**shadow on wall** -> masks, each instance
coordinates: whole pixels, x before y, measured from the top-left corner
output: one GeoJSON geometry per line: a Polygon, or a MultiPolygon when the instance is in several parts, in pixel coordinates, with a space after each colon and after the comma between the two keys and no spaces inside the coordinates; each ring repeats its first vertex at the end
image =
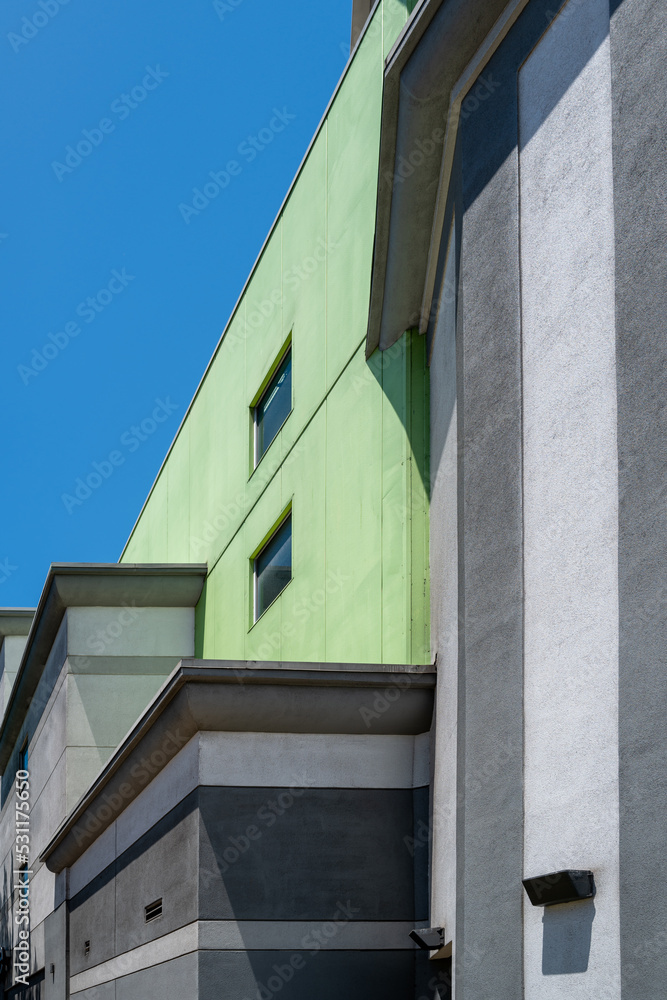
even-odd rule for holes
{"type": "MultiPolygon", "coordinates": [[[[508,157],[518,148],[524,148],[608,36],[610,22],[592,19],[584,26],[588,37],[581,44],[572,47],[566,64],[555,65],[549,94],[540,105],[536,103],[531,120],[525,122],[522,134],[518,135],[518,105],[517,71],[547,30],[553,32],[568,31],[568,27],[579,15],[586,0],[569,0],[565,4],[552,0],[537,0],[525,9],[503,45],[483,71],[491,75],[497,85],[492,96],[476,110],[470,112],[464,126],[464,157],[467,167],[464,179],[464,207],[470,207],[508,157]],[[474,143],[481,129],[486,137],[483,153],[478,147],[473,151],[465,140],[469,132],[474,143]],[[472,130],[466,127],[469,122],[476,126],[472,130]]],[[[612,0],[614,10],[623,0],[612,0]]]]}
{"type": "MultiPolygon", "coordinates": [[[[384,396],[399,418],[404,429],[410,446],[411,457],[426,495],[427,504],[430,496],[429,423],[429,375],[427,361],[427,337],[419,335],[417,329],[410,329],[391,347],[384,351],[377,349],[367,361],[367,374],[359,383],[375,379],[381,387],[384,396]]],[[[363,391],[363,385],[359,384],[356,391],[363,391]]]]}
{"type": "Polygon", "coordinates": [[[543,919],[543,937],[542,972],[544,976],[583,973],[588,970],[593,921],[596,913],[594,903],[591,899],[586,901],[545,907],[543,919]]]}

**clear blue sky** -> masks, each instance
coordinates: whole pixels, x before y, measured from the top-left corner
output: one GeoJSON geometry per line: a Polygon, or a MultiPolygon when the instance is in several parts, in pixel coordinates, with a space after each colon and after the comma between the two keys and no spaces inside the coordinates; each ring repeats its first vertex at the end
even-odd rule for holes
{"type": "Polygon", "coordinates": [[[1,159],[0,262],[2,314],[2,498],[0,544],[0,606],[32,606],[37,602],[51,561],[116,561],[346,62],[352,1],[186,0],[127,2],[123,0],[5,0],[0,17],[0,78],[3,154],[1,159]],[[232,159],[238,164],[222,191],[198,215],[178,206],[193,206],[194,194],[232,159]],[[102,483],[87,496],[76,484],[96,470],[102,483]],[[147,432],[140,441],[131,428],[143,423],[147,432]],[[115,451],[117,464],[104,464],[115,451]]]}

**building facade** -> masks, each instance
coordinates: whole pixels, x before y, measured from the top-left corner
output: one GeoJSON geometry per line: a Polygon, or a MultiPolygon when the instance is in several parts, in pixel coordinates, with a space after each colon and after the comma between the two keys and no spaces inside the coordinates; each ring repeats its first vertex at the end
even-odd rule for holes
{"type": "Polygon", "coordinates": [[[38,608],[0,611],[2,941],[5,996],[35,999],[136,1000],[158,996],[253,999],[328,997],[656,1000],[667,981],[666,905],[660,892],[667,815],[664,530],[666,261],[664,73],[667,8],[654,0],[452,0],[354,0],[351,58],[117,565],[52,565],[38,608]]]}

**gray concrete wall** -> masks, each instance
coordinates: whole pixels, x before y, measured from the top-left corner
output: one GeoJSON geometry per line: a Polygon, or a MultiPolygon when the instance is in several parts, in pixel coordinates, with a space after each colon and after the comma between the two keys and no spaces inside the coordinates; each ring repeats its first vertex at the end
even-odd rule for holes
{"type": "Polygon", "coordinates": [[[161,820],[70,900],[70,974],[75,976],[167,934],[195,920],[197,916],[198,838],[197,792],[193,792],[161,820]],[[145,919],[145,906],[159,898],[163,900],[163,915],[147,923],[145,919]],[[90,951],[86,956],[84,944],[90,940],[90,951]]]}
{"type": "Polygon", "coordinates": [[[520,303],[518,248],[518,175],[516,81],[513,50],[492,61],[492,76],[503,84],[461,124],[463,211],[461,255],[461,304],[458,346],[459,622],[457,877],[456,939],[454,949],[457,1000],[522,996],[523,741],[522,726],[523,663],[521,384],[520,303]]]}
{"type": "MultiPolygon", "coordinates": [[[[384,967],[402,969],[398,982],[409,982],[412,996],[418,967],[427,959],[417,955],[408,932],[427,917],[427,851],[414,849],[428,818],[428,736],[354,736],[207,732],[194,736],[81,857],[71,871],[70,962],[72,995],[90,996],[95,988],[114,996],[110,984],[153,991],[149,970],[181,954],[201,953],[203,970],[231,963],[230,977],[272,975],[269,954],[278,962],[304,950],[330,954],[315,970],[344,992],[379,975],[383,987],[384,967]],[[162,895],[165,916],[146,925],[144,906],[162,895]],[[194,790],[174,806],[175,799],[194,784],[194,790]],[[217,784],[197,787],[202,777],[217,784]],[[90,955],[84,955],[84,941],[90,940],[90,955]]],[[[311,977],[294,975],[294,989],[312,989],[311,977]]]]}
{"type": "MultiPolygon", "coordinates": [[[[14,930],[13,913],[16,901],[12,889],[13,849],[15,834],[13,784],[20,749],[27,735],[29,742],[31,866],[31,968],[36,971],[54,962],[59,978],[46,976],[43,988],[56,997],[64,981],[63,944],[54,940],[49,921],[64,898],[62,883],[36,858],[182,656],[194,654],[194,609],[141,608],[129,607],[115,608],[68,608],[44,667],[38,687],[26,713],[10,762],[2,779],[3,809],[0,818],[0,855],[3,893],[0,914],[1,945],[12,946],[14,930]]],[[[131,881],[135,892],[150,892],[150,875],[157,870],[150,865],[131,881]]],[[[162,811],[132,839],[145,835],[166,810],[162,811]]],[[[102,920],[106,911],[101,905],[92,923],[102,920]]],[[[127,897],[131,909],[139,900],[127,897]]],[[[123,891],[131,894],[129,882],[123,891]]],[[[122,888],[123,875],[117,879],[122,888]]]]}
{"type": "Polygon", "coordinates": [[[456,896],[457,724],[459,666],[458,495],[457,358],[457,324],[462,210],[460,153],[457,149],[443,230],[435,289],[433,317],[428,333],[430,345],[430,445],[431,467],[430,532],[431,645],[436,660],[438,673],[433,731],[433,803],[430,821],[431,877],[431,921],[434,926],[444,926],[447,944],[456,938],[456,896]]]}
{"type": "Polygon", "coordinates": [[[664,113],[667,106],[667,6],[660,0],[611,0],[611,50],[615,222],[619,485],[619,665],[620,913],[622,1000],[650,1000],[664,994],[667,981],[667,898],[658,888],[666,882],[665,821],[667,814],[667,675],[665,651],[667,647],[667,511],[665,504],[667,361],[667,121],[664,113]]]}
{"type": "MultiPolygon", "coordinates": [[[[454,167],[450,201],[462,176],[463,213],[456,349],[457,377],[453,376],[452,308],[443,295],[444,267],[440,270],[431,356],[431,447],[433,470],[431,521],[432,622],[438,665],[431,920],[453,928],[456,997],[566,996],[619,989],[617,729],[616,448],[611,101],[608,10],[603,2],[571,0],[557,18],[555,4],[532,0],[482,72],[495,88],[486,101],[466,101],[460,127],[461,168],[454,167]],[[527,911],[520,878],[561,867],[596,867],[602,883],[591,939],[591,906],[569,919],[564,911],[527,911]],[[457,807],[455,929],[448,903],[453,893],[448,818],[457,807]],[[454,475],[447,439],[457,427],[457,467],[454,475]],[[451,733],[457,732],[458,775],[452,777],[451,733]],[[453,553],[458,549],[459,594],[452,593],[453,553]],[[451,656],[451,637],[458,632],[458,657],[451,656]],[[458,698],[457,727],[451,721],[452,705],[458,698]]],[[[447,221],[441,245],[450,239],[447,221]]]]}
{"type": "Polygon", "coordinates": [[[546,1000],[620,996],[618,857],[618,514],[614,292],[614,253],[608,0],[569,0],[519,71],[520,185],[520,228],[523,348],[524,428],[523,438],[525,635],[524,678],[524,868],[527,876],[567,869],[594,869],[598,890],[595,902],[545,909],[526,906],[524,916],[525,997],[546,1000]]]}
{"type": "Polygon", "coordinates": [[[263,996],[278,995],[286,1000],[310,1000],[316,996],[319,1000],[366,1000],[377,997],[386,1000],[403,1000],[414,995],[415,974],[413,953],[409,951],[402,953],[342,951],[328,951],[323,949],[315,951],[210,952],[201,954],[199,969],[199,1000],[219,1000],[221,983],[225,983],[230,996],[238,1000],[256,1000],[260,983],[264,987],[263,996]]]}
{"type": "Polygon", "coordinates": [[[421,896],[422,911],[415,913],[413,858],[404,838],[413,838],[415,826],[414,808],[421,806],[423,823],[428,819],[425,801],[416,799],[412,790],[296,789],[284,788],[204,788],[200,790],[201,829],[200,852],[200,919],[273,920],[326,920],[339,901],[352,900],[356,920],[427,920],[425,898],[421,896]]]}
{"type": "Polygon", "coordinates": [[[27,636],[5,636],[0,642],[0,720],[4,715],[5,711],[27,640],[27,636]]]}

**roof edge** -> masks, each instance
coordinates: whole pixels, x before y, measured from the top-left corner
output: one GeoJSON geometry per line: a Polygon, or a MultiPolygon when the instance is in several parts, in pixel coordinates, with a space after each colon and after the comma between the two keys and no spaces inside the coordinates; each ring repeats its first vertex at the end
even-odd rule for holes
{"type": "Polygon", "coordinates": [[[29,630],[26,645],[0,729],[0,774],[4,772],[27,711],[42,674],[43,669],[67,608],[79,606],[113,607],[132,602],[138,606],[195,607],[202,590],[207,570],[207,564],[100,564],[55,563],[50,566],[42,593],[29,630]]]}
{"type": "Polygon", "coordinates": [[[427,731],[431,723],[436,675],[435,666],[231,661],[211,661],[188,659],[181,661],[40,855],[40,860],[56,873],[72,865],[198,731],[390,734],[415,734],[427,731]],[[387,711],[372,711],[378,696],[390,689],[396,689],[401,697],[386,699],[387,711]],[[140,757],[151,760],[152,774],[137,766],[140,757]],[[361,711],[365,706],[373,715],[371,726],[361,711]],[[247,687],[255,688],[248,698],[247,687]]]}

